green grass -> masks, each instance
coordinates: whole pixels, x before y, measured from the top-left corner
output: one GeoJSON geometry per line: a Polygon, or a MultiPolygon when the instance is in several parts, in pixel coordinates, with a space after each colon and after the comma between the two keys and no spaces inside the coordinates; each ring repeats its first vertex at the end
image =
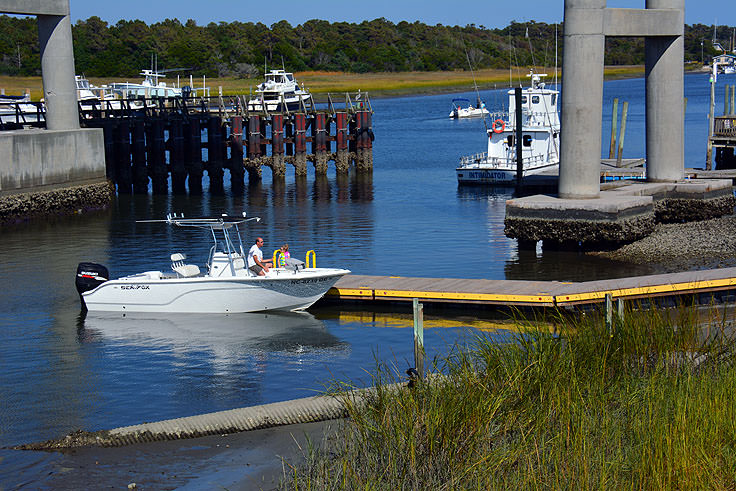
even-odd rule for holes
{"type": "MultiPolygon", "coordinates": [[[[441,93],[473,90],[473,74],[480,90],[505,87],[509,82],[509,69],[480,69],[472,74],[467,71],[356,73],[334,72],[298,72],[294,76],[321,100],[326,100],[326,94],[330,93],[335,97],[360,90],[372,96],[393,96],[413,94],[441,93]]],[[[207,78],[206,83],[211,90],[211,95],[216,96],[222,86],[223,95],[250,94],[262,80],[261,76],[249,79],[227,78],[207,78]]],[[[20,95],[29,90],[33,101],[43,98],[41,77],[17,77],[0,75],[0,87],[8,94],[20,95]]],[[[605,69],[606,78],[614,78],[643,76],[644,70],[642,66],[612,66],[605,69]]],[[[513,83],[528,85],[528,67],[514,67],[512,71],[513,83]]],[[[125,77],[90,77],[90,83],[99,86],[113,82],[126,81],[125,77]]],[[[551,67],[537,67],[537,71],[546,73],[550,76],[546,81],[552,81],[555,69],[551,67]]],[[[203,81],[201,77],[193,79],[194,87],[200,87],[203,81]]],[[[163,80],[169,84],[176,84],[176,77],[171,77],[163,80]]],[[[181,86],[189,83],[188,77],[184,77],[180,79],[181,86]]],[[[139,81],[141,77],[128,77],[127,81],[135,82],[139,81]]]]}
{"type": "Polygon", "coordinates": [[[559,336],[550,334],[547,326],[513,334],[513,342],[502,344],[481,335],[469,351],[456,350],[434,365],[444,376],[432,377],[413,389],[395,390],[385,386],[402,378],[383,365],[376,370],[375,391],[364,405],[345,397],[350,416],[335,437],[306,451],[306,462],[296,467],[288,466],[281,486],[285,489],[693,489],[734,489],[736,482],[736,354],[723,319],[709,318],[706,329],[696,309],[670,311],[630,312],[610,331],[598,315],[558,319],[559,336]]]}

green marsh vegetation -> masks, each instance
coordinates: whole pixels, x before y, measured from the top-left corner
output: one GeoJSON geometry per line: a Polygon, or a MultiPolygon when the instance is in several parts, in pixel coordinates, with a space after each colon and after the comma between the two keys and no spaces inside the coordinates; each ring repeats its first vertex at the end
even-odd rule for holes
{"type": "Polygon", "coordinates": [[[441,372],[410,389],[392,389],[386,385],[403,379],[395,369],[380,365],[374,375],[375,391],[364,404],[345,396],[349,417],[330,438],[305,450],[305,464],[285,467],[283,489],[589,489],[733,489],[736,485],[736,354],[727,315],[711,309],[703,320],[703,311],[693,307],[674,310],[629,311],[609,329],[598,314],[556,318],[557,333],[551,333],[546,323],[524,320],[524,328],[500,343],[486,335],[477,336],[469,350],[456,349],[443,359],[435,360],[435,372],[441,372]]]}

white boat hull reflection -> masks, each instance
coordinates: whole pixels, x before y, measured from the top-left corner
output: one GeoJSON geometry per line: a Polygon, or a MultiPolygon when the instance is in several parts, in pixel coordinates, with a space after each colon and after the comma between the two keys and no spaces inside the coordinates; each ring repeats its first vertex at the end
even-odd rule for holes
{"type": "Polygon", "coordinates": [[[161,347],[178,351],[210,349],[220,361],[234,361],[249,353],[262,351],[267,352],[283,351],[296,353],[317,350],[325,350],[337,353],[347,351],[350,346],[328,332],[323,322],[306,312],[250,313],[226,314],[190,314],[128,313],[124,314],[89,312],[81,316],[79,336],[82,342],[94,342],[102,339],[134,346],[161,347]]]}

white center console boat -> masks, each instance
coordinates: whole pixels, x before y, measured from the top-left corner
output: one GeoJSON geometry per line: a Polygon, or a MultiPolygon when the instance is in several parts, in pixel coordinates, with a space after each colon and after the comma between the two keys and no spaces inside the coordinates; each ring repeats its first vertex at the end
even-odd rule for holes
{"type": "Polygon", "coordinates": [[[164,220],[153,220],[145,222],[159,222],[180,227],[191,227],[209,230],[214,241],[206,265],[201,269],[197,265],[185,263],[186,257],[183,253],[171,253],[171,271],[150,271],[110,280],[107,268],[95,263],[80,263],[77,270],[76,286],[84,308],[90,311],[216,313],[267,311],[271,310],[290,311],[306,309],[322,297],[342,276],[349,274],[350,270],[334,268],[317,268],[313,253],[312,268],[300,260],[288,259],[285,267],[272,268],[263,276],[258,276],[247,268],[247,254],[240,235],[239,225],[260,218],[247,218],[243,217],[193,218],[171,215],[164,220]]]}

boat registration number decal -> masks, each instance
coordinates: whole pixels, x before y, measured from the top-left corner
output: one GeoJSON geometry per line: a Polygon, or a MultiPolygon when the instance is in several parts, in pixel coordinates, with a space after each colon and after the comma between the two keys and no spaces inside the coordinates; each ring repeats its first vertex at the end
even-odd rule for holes
{"type": "Polygon", "coordinates": [[[291,283],[293,285],[297,285],[315,283],[320,283],[324,282],[328,280],[328,278],[316,278],[312,279],[292,280],[291,283]]]}
{"type": "Polygon", "coordinates": [[[121,285],[121,290],[149,290],[151,286],[147,285],[121,285]]]}

